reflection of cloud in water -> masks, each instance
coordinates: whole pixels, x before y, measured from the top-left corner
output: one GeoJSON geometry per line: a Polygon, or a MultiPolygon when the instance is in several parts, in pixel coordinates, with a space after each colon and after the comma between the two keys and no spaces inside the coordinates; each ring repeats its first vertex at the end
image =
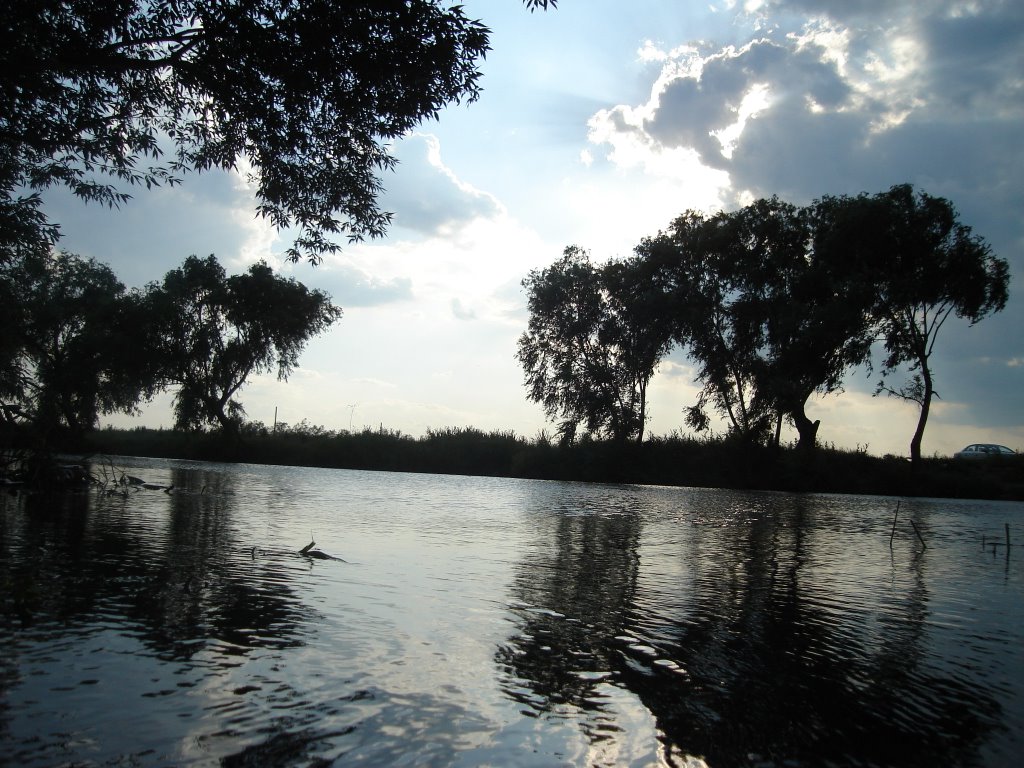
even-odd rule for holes
{"type": "MultiPolygon", "coordinates": [[[[398,693],[370,687],[291,711],[266,725],[267,738],[221,758],[222,766],[325,764],[392,766],[406,764],[425,765],[508,765],[516,750],[497,722],[452,701],[450,696],[427,693],[398,693]]],[[[218,734],[198,738],[202,749],[215,754],[219,753],[218,734]]],[[[522,749],[527,750],[533,733],[523,733],[522,749]]],[[[224,743],[235,742],[230,734],[223,734],[224,743]]]]}

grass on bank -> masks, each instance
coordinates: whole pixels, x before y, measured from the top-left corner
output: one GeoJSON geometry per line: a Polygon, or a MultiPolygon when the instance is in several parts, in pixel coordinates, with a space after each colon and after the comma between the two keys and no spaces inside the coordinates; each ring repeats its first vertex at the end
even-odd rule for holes
{"type": "Polygon", "coordinates": [[[531,440],[507,431],[485,432],[471,427],[431,430],[419,439],[388,429],[337,432],[304,423],[270,430],[258,423],[244,425],[240,437],[229,440],[219,433],[191,433],[143,428],[125,430],[107,428],[90,434],[73,450],[106,454],[371,470],[419,472],[578,481],[789,491],[1024,500],[1024,455],[1001,461],[959,461],[943,458],[927,459],[915,474],[906,459],[824,447],[809,454],[790,448],[777,449],[725,439],[701,439],[678,435],[654,437],[639,444],[583,439],[568,447],[555,444],[543,434],[531,440]]]}

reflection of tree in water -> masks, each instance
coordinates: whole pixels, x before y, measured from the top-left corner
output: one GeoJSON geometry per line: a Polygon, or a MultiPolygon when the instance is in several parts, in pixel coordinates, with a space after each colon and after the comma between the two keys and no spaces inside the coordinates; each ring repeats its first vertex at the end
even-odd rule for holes
{"type": "MultiPolygon", "coordinates": [[[[254,553],[240,534],[234,518],[246,518],[246,496],[235,493],[231,474],[177,469],[170,476],[174,492],[129,489],[128,495],[107,495],[95,489],[69,494],[0,498],[0,742],[15,764],[66,764],[75,751],[66,732],[34,728],[33,723],[68,720],[109,757],[109,764],[127,764],[135,758],[116,753],[134,742],[111,731],[111,721],[154,709],[136,697],[176,696],[162,707],[187,719],[197,715],[195,701],[204,701],[203,715],[220,729],[264,721],[263,702],[269,700],[295,713],[307,699],[289,681],[274,679],[274,667],[263,668],[253,650],[302,645],[311,611],[300,602],[292,584],[311,566],[294,553],[254,553]],[[107,698],[90,698],[90,687],[108,685],[107,698]],[[274,687],[257,697],[247,696],[270,680],[274,687]],[[123,701],[114,692],[125,682],[123,701]],[[10,696],[18,709],[5,707],[10,696]],[[93,670],[79,678],[77,669],[93,670]],[[248,655],[257,664],[241,663],[248,655]]],[[[168,741],[188,726],[183,720],[180,728],[167,727],[168,741]]]]}
{"type": "MultiPolygon", "coordinates": [[[[171,477],[175,492],[146,491],[120,496],[100,496],[96,490],[71,494],[24,497],[17,551],[4,551],[8,578],[19,582],[18,596],[3,603],[4,621],[28,625],[54,619],[71,626],[104,620],[116,623],[127,621],[132,634],[163,658],[186,660],[215,640],[241,654],[254,647],[278,647],[299,644],[298,629],[308,616],[287,584],[288,575],[278,558],[256,558],[239,542],[232,524],[232,508],[238,501],[228,474],[175,468],[171,477]],[[150,527],[132,518],[142,514],[143,504],[150,527]]],[[[11,538],[5,534],[3,548],[14,550],[11,538]]]]}
{"type": "Polygon", "coordinates": [[[815,554],[807,500],[796,497],[780,503],[751,522],[732,525],[717,543],[720,553],[700,553],[699,562],[716,564],[699,585],[686,622],[677,624],[675,638],[660,649],[690,673],[682,690],[647,685],[648,680],[629,679],[669,737],[692,752],[707,754],[713,764],[741,764],[753,753],[771,761],[793,760],[873,765],[927,765],[967,763],[986,733],[998,719],[1000,707],[988,693],[926,668],[927,594],[919,577],[899,607],[881,626],[871,626],[871,606],[834,605],[818,584],[804,587],[805,563],[815,554]],[[728,588],[707,588],[724,580],[728,588]]]}
{"type": "MultiPolygon", "coordinates": [[[[542,714],[569,705],[601,714],[602,706],[597,686],[611,668],[611,638],[626,621],[636,586],[640,521],[636,513],[576,514],[564,509],[557,515],[545,518],[554,528],[541,534],[551,544],[547,551],[539,547],[521,567],[514,586],[515,610],[523,622],[519,633],[497,651],[497,661],[506,674],[505,693],[525,705],[527,714],[542,714]]],[[[602,730],[610,725],[599,715],[592,724],[585,724],[594,740],[602,738],[602,730]]]]}
{"type": "Polygon", "coordinates": [[[833,605],[819,582],[808,578],[808,565],[820,540],[806,499],[780,496],[767,511],[711,526],[695,525],[688,545],[690,578],[680,578],[674,593],[645,587],[645,572],[637,568],[639,525],[635,517],[560,516],[551,542],[554,552],[529,555],[519,568],[513,595],[524,603],[521,629],[496,655],[511,681],[507,693],[539,713],[562,701],[593,710],[595,682],[588,673],[611,670],[610,681],[635,693],[654,716],[670,753],[702,754],[712,766],[761,764],[958,765],[977,763],[977,749],[1002,716],[993,694],[928,663],[927,630],[928,611],[923,556],[913,560],[913,582],[896,609],[874,618],[875,606],[833,605]]]}
{"type": "Polygon", "coordinates": [[[197,478],[195,471],[175,469],[170,480],[176,489],[187,488],[187,492],[170,494],[170,507],[162,561],[146,571],[144,588],[138,592],[128,614],[150,629],[146,641],[171,658],[188,658],[206,645],[195,638],[206,638],[225,642],[239,654],[256,647],[286,647],[300,644],[295,630],[306,620],[305,610],[287,584],[288,575],[277,560],[254,556],[241,545],[232,526],[231,509],[238,501],[229,475],[208,472],[197,478]]]}

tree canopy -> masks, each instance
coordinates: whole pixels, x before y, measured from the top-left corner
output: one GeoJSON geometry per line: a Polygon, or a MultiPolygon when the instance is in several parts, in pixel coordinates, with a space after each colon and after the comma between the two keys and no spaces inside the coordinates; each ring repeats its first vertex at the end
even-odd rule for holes
{"type": "Polygon", "coordinates": [[[848,271],[847,286],[860,295],[865,311],[869,313],[885,349],[878,391],[918,403],[919,419],[909,447],[913,465],[920,463],[923,436],[936,390],[930,361],[940,330],[951,316],[962,318],[973,324],[1004,308],[1008,298],[1009,269],[1006,261],[993,255],[988,244],[961,221],[951,201],[915,191],[911,185],[898,185],[885,192],[854,197],[824,198],[816,203],[820,247],[848,271]],[[890,386],[886,381],[903,368],[909,369],[912,378],[902,385],[890,386]]]}
{"type": "Polygon", "coordinates": [[[710,421],[703,410],[707,403],[726,416],[734,433],[747,437],[759,435],[767,429],[769,414],[755,401],[754,360],[761,345],[760,326],[753,321],[749,298],[743,295],[741,282],[750,260],[736,260],[740,255],[731,230],[732,218],[724,214],[709,219],[691,210],[673,221],[668,232],[644,239],[636,249],[637,255],[651,273],[656,273],[663,293],[657,297],[660,322],[670,329],[672,336],[699,365],[698,377],[703,384],[698,403],[687,411],[687,423],[701,432],[710,421]]]}
{"type": "Polygon", "coordinates": [[[42,250],[21,252],[19,258],[0,267],[0,299],[4,322],[0,382],[0,396],[8,419],[15,413],[31,424],[38,438],[45,443],[58,429],[80,434],[94,427],[100,414],[133,409],[141,396],[148,391],[150,382],[144,373],[144,341],[139,334],[137,295],[128,293],[108,266],[71,254],[42,250]]]}
{"type": "Polygon", "coordinates": [[[109,267],[93,260],[45,248],[35,251],[19,250],[16,258],[0,265],[0,317],[4,331],[0,336],[0,419],[9,434],[27,427],[31,442],[46,449],[61,432],[79,435],[95,427],[100,414],[135,411],[140,401],[166,389],[173,389],[176,426],[189,430],[215,423],[232,434],[244,412],[236,396],[250,376],[274,370],[284,380],[293,371],[308,340],[330,327],[342,314],[326,294],[277,275],[263,262],[252,265],[244,274],[228,276],[215,257],[189,257],[182,266],[169,272],[161,284],[152,284],[144,291],[127,291],[109,267]]]}
{"type": "Polygon", "coordinates": [[[564,441],[572,441],[581,423],[589,433],[608,436],[618,440],[642,439],[646,413],[646,388],[669,340],[658,325],[645,323],[641,304],[630,299],[631,283],[623,265],[615,264],[597,268],[581,248],[569,246],[560,260],[546,269],[532,271],[523,283],[527,291],[530,317],[528,330],[519,339],[517,357],[522,365],[530,399],[541,404],[549,418],[562,420],[558,429],[564,441]]]}
{"type": "Polygon", "coordinates": [[[922,410],[911,446],[911,459],[917,464],[930,403],[935,394],[930,360],[939,330],[951,315],[975,322],[1005,307],[1009,266],[959,220],[952,203],[902,185],[875,195],[824,197],[801,209],[775,198],[759,200],[738,210],[707,216],[692,210],[674,219],[667,231],[642,239],[631,259],[594,268],[580,248],[569,248],[558,263],[526,278],[531,325],[518,344],[530,398],[543,404],[549,417],[564,417],[563,427],[585,422],[589,430],[636,431],[642,423],[647,382],[673,339],[696,364],[701,390],[697,403],[685,409],[687,424],[699,432],[710,426],[709,405],[726,419],[731,434],[757,442],[779,441],[782,418],[788,418],[799,433],[799,447],[814,448],[819,424],[805,413],[811,395],[838,392],[848,371],[867,363],[875,340],[886,347],[879,390],[918,402],[922,410]],[[909,384],[893,389],[885,381],[904,366],[914,374],[909,384]],[[614,411],[612,393],[636,393],[619,399],[614,411]]]}
{"type": "Polygon", "coordinates": [[[192,429],[216,423],[227,432],[234,433],[244,410],[235,396],[251,375],[277,370],[278,378],[287,380],[308,340],[328,329],[342,314],[327,294],[274,274],[270,267],[262,262],[252,265],[246,273],[229,277],[213,255],[203,259],[191,255],[182,266],[167,273],[161,285],[150,285],[145,299],[156,353],[160,361],[160,386],[175,388],[174,407],[177,428],[192,429]]]}
{"type": "Polygon", "coordinates": [[[691,211],[677,218],[666,232],[643,240],[635,251],[658,291],[652,299],[660,308],[656,314],[698,366],[698,379],[703,385],[697,404],[687,409],[687,423],[699,431],[711,424],[705,408],[709,405],[726,417],[731,432],[745,439],[764,441],[773,425],[777,443],[782,417],[788,417],[797,429],[801,447],[814,447],[818,425],[805,414],[806,402],[816,392],[825,394],[839,390],[845,372],[865,359],[871,339],[866,315],[847,299],[836,271],[823,250],[816,248],[807,211],[774,198],[759,200],[735,212],[723,212],[710,217],[691,211]]]}
{"type": "MultiPolygon", "coordinates": [[[[475,100],[481,91],[478,63],[488,49],[488,28],[441,0],[367,2],[245,0],[24,0],[7,7],[0,37],[0,245],[56,240],[59,225],[44,216],[38,191],[58,184],[86,200],[115,206],[128,200],[130,187],[178,183],[188,171],[242,169],[255,185],[259,213],[279,228],[296,227],[299,233],[288,254],[293,261],[304,255],[313,261],[338,248],[333,236],[356,240],[383,235],[391,216],[377,206],[381,173],[396,163],[386,145],[449,104],[475,100]]],[[[547,0],[524,0],[531,10],[556,4],[547,0]]]]}

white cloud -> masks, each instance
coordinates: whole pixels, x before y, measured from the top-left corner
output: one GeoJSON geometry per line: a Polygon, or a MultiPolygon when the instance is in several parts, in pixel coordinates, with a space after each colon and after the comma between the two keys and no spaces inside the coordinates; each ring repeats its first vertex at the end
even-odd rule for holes
{"type": "Polygon", "coordinates": [[[461,299],[457,297],[452,299],[451,306],[453,316],[460,320],[469,321],[478,319],[476,311],[470,308],[466,307],[461,299]]]}
{"type": "Polygon", "coordinates": [[[240,233],[240,242],[235,253],[220,254],[221,261],[232,271],[242,271],[252,264],[262,260],[272,264],[278,262],[277,253],[282,250],[282,240],[281,235],[269,220],[255,214],[257,185],[253,177],[251,165],[244,158],[233,171],[227,172],[237,195],[229,215],[240,233]]]}
{"type": "Polygon", "coordinates": [[[306,269],[301,270],[303,278],[315,277],[317,287],[327,290],[331,295],[334,302],[346,308],[375,306],[397,302],[413,300],[412,280],[407,277],[395,276],[383,277],[373,275],[363,268],[352,263],[345,254],[339,257],[330,257],[310,275],[306,269]]]}
{"type": "Polygon", "coordinates": [[[494,218],[503,212],[502,206],[495,197],[461,180],[442,162],[440,142],[436,136],[415,132],[399,142],[394,151],[399,163],[394,173],[385,178],[385,191],[381,198],[381,207],[394,213],[393,231],[405,230],[430,236],[450,236],[475,218],[494,218]]]}

